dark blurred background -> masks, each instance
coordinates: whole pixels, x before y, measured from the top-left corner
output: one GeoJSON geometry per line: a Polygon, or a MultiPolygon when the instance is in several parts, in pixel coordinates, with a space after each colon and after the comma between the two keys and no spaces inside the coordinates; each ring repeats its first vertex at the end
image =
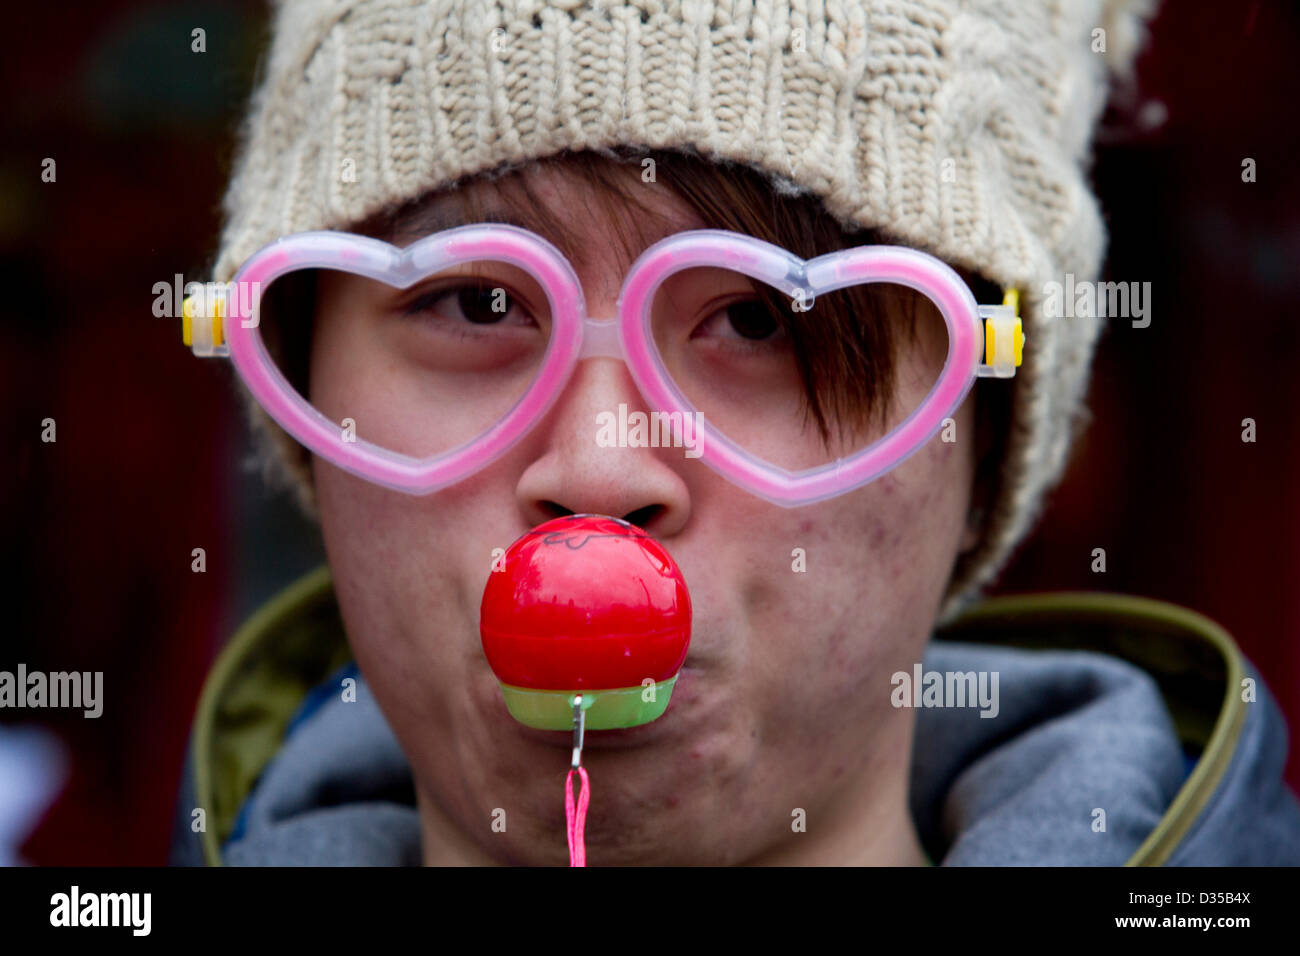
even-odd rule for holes
{"type": "MultiPolygon", "coordinates": [[[[226,362],[196,360],[180,342],[178,321],[153,317],[154,283],[207,278],[238,124],[268,32],[263,2],[104,0],[90,7],[40,3],[9,12],[13,29],[0,62],[8,106],[0,132],[0,239],[6,317],[0,325],[0,418],[12,465],[0,471],[0,503],[9,523],[0,559],[14,617],[0,644],[0,669],[104,671],[106,708],[97,721],[69,711],[0,711],[0,743],[22,739],[63,788],[20,851],[38,864],[163,863],[188,731],[204,676],[223,640],[261,601],[322,560],[318,535],[249,468],[245,425],[226,362]],[[205,28],[207,53],[191,54],[191,30],[205,28]],[[206,573],[191,572],[192,548],[206,549],[206,573]],[[56,420],[57,442],[40,441],[46,418],[56,420]],[[41,182],[44,159],[56,160],[56,182],[41,182]]],[[[1284,0],[1167,0],[1140,63],[1141,96],[1116,99],[1101,132],[1094,178],[1113,234],[1105,279],[1152,282],[1152,324],[1143,330],[1112,320],[1099,350],[1091,392],[1092,422],[1037,532],[1004,575],[997,592],[1068,589],[1119,591],[1173,601],[1215,618],[1231,632],[1276,693],[1291,725],[1290,784],[1300,789],[1300,214],[1300,125],[1300,6],[1284,0]],[[1106,548],[1106,574],[1089,570],[1096,547],[1106,548]],[[1242,419],[1256,421],[1257,442],[1242,443],[1242,419]],[[1256,160],[1256,182],[1241,179],[1245,158],[1256,160]]]]}

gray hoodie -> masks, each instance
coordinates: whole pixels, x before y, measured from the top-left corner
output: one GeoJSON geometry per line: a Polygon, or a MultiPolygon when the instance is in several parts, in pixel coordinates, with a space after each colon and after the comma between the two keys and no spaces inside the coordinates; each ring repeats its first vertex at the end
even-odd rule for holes
{"type": "MultiPolygon", "coordinates": [[[[1300,865],[1300,805],[1282,780],[1288,738],[1281,713],[1261,679],[1224,630],[1200,615],[1166,603],[1106,594],[1048,594],[988,600],[931,640],[915,687],[896,674],[897,704],[918,706],[910,789],[911,811],[928,856],[943,865],[1300,865]],[[942,694],[964,683],[948,675],[984,675],[995,704],[942,694]]],[[[327,569],[322,568],[288,588],[241,628],[213,667],[200,701],[179,799],[171,859],[174,864],[284,865],[419,865],[420,833],[409,764],[350,656],[327,569]],[[356,701],[343,701],[339,682],[356,677],[356,701]]]]}

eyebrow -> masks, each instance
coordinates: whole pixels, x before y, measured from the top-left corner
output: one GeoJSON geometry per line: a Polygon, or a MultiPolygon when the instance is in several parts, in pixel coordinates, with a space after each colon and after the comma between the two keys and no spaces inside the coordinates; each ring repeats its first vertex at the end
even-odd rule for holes
{"type": "MultiPolygon", "coordinates": [[[[403,247],[435,233],[466,225],[490,223],[514,226],[536,234],[551,242],[577,268],[586,264],[583,236],[577,228],[564,226],[550,217],[541,217],[532,210],[506,205],[494,196],[482,203],[479,218],[469,220],[458,210],[436,200],[424,202],[397,213],[391,221],[388,241],[403,247]]],[[[680,230],[670,225],[663,226],[642,222],[639,226],[640,240],[645,248],[680,230]]],[[[624,265],[629,266],[641,249],[631,250],[624,265]]]]}

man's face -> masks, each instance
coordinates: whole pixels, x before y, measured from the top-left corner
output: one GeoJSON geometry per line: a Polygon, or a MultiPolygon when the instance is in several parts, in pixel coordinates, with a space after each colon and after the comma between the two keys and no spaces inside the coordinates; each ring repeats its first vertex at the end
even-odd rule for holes
{"type": "MultiPolygon", "coordinates": [[[[562,794],[571,741],[564,733],[530,731],[511,718],[479,643],[479,605],[496,550],[543,521],[571,512],[625,516],[660,540],[681,567],[694,605],[690,651],[664,717],[631,731],[588,731],[583,758],[594,787],[585,833],[591,863],[735,863],[800,859],[849,862],[889,828],[908,827],[906,798],[913,715],[890,706],[891,675],[921,659],[955,557],[963,543],[974,465],[971,402],[956,414],[957,442],[934,440],[889,474],[849,494],[815,505],[785,510],[736,488],[680,448],[603,447],[596,441],[598,413],[649,409],[621,361],[598,357],[580,363],[554,407],[527,436],[490,467],[459,484],[422,498],[380,488],[315,458],[314,473],[326,548],[345,625],[360,668],[411,763],[419,797],[427,862],[567,863],[562,794]],[[806,812],[807,832],[791,831],[796,807],[806,812]],[[506,830],[491,825],[505,810],[506,830]]],[[[367,281],[332,274],[321,281],[311,357],[312,402],[360,421],[382,416],[396,434],[427,427],[429,412],[377,395],[370,408],[358,408],[357,381],[372,381],[385,360],[358,315],[370,293],[367,281]]],[[[589,210],[582,184],[549,167],[530,174],[558,222],[591,236],[577,269],[591,316],[611,317],[629,261],[604,215],[589,210]]],[[[663,210],[672,231],[703,227],[688,207],[661,185],[641,183],[633,166],[627,174],[663,210]]],[[[472,413],[472,391],[441,399],[437,420],[472,413]]],[[[903,375],[901,401],[915,404],[926,390],[903,375]]]]}

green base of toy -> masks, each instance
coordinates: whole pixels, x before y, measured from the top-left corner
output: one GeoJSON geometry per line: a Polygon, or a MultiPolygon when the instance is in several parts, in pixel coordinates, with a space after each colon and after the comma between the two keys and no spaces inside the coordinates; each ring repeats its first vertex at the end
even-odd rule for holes
{"type": "Polygon", "coordinates": [[[501,684],[507,709],[515,719],[529,727],[552,730],[572,730],[575,694],[582,693],[585,729],[592,730],[626,728],[651,722],[664,714],[676,679],[675,675],[665,681],[633,687],[578,691],[530,689],[501,684]]]}

